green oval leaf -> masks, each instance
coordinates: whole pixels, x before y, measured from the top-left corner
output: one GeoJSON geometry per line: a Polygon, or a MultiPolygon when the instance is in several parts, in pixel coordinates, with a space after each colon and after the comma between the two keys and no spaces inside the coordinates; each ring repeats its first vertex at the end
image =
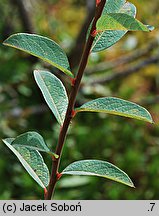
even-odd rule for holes
{"type": "Polygon", "coordinates": [[[102,98],[99,98],[86,103],[79,108],[76,109],[77,112],[87,111],[94,112],[100,112],[122,116],[128,117],[136,119],[143,120],[148,122],[153,123],[153,121],[151,116],[149,112],[144,108],[132,102],[117,98],[111,97],[106,97],[102,98]]]}
{"type": "Polygon", "coordinates": [[[62,174],[77,175],[82,175],[97,176],[107,178],[123,184],[127,185],[131,187],[134,187],[134,185],[130,178],[129,178],[127,174],[120,169],[114,165],[108,162],[99,160],[82,160],[73,163],[69,165],[63,170],[62,174]]]}
{"type": "Polygon", "coordinates": [[[65,88],[60,80],[54,75],[49,72],[45,71],[35,70],[34,72],[34,76],[37,83],[42,93],[47,104],[55,116],[60,125],[62,125],[64,120],[68,104],[68,99],[67,94],[65,88]]]}
{"type": "Polygon", "coordinates": [[[50,39],[49,38],[38,35],[33,34],[21,33],[17,33],[19,34],[15,34],[6,39],[3,44],[26,52],[43,60],[49,63],[55,67],[62,71],[66,74],[72,77],[73,77],[73,74],[71,73],[69,63],[67,57],[65,53],[62,49],[57,43],[50,39]]]}
{"type": "Polygon", "coordinates": [[[51,149],[49,149],[44,141],[43,137],[39,134],[36,132],[30,131],[32,132],[27,132],[20,135],[16,137],[14,141],[12,142],[12,146],[17,147],[26,147],[32,150],[36,150],[45,152],[55,157],[55,158],[59,158],[57,157],[59,156],[54,153],[49,150],[51,149]]]}
{"type": "Polygon", "coordinates": [[[126,30],[133,31],[144,31],[149,32],[150,30],[148,29],[151,29],[147,26],[143,24],[139,21],[133,17],[129,15],[121,13],[112,13],[108,14],[101,16],[97,22],[97,31],[101,31],[112,30],[121,30],[128,31],[126,30]]]}
{"type": "MultiPolygon", "coordinates": [[[[92,47],[92,51],[94,52],[98,52],[108,48],[112,46],[122,38],[127,32],[128,31],[118,30],[107,30],[109,31],[104,31],[97,34],[97,36],[96,36],[92,47]]],[[[135,17],[136,13],[136,7],[132,4],[123,0],[107,0],[107,2],[103,11],[102,16],[107,14],[110,13],[122,13],[127,14],[133,17],[135,17]]]]}
{"type": "Polygon", "coordinates": [[[42,157],[38,151],[29,149],[30,148],[14,146],[12,144],[15,139],[13,138],[6,138],[8,139],[4,139],[3,141],[8,147],[17,157],[23,166],[26,170],[31,176],[42,188],[46,188],[48,186],[49,182],[49,171],[45,163],[44,162],[42,157]]]}

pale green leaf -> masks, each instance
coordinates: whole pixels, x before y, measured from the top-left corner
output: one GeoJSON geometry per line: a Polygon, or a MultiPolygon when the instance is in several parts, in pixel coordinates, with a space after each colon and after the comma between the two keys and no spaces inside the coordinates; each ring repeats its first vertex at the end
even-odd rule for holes
{"type": "Polygon", "coordinates": [[[58,155],[54,154],[56,153],[51,152],[49,148],[47,146],[42,136],[36,132],[30,131],[31,132],[27,132],[20,135],[16,137],[14,141],[12,142],[12,146],[17,147],[25,147],[29,148],[33,150],[36,150],[45,152],[57,158],[58,158],[58,155]]]}
{"type": "Polygon", "coordinates": [[[112,12],[117,13],[119,10],[120,9],[122,8],[125,7],[126,1],[124,0],[107,0],[107,1],[103,10],[103,14],[102,12],[103,15],[107,13],[114,13],[112,12]]]}
{"type": "Polygon", "coordinates": [[[130,178],[129,178],[127,174],[117,167],[110,163],[105,161],[97,160],[82,160],[73,163],[67,166],[62,172],[62,174],[77,175],[82,175],[97,176],[107,178],[123,184],[127,185],[131,187],[134,187],[134,185],[130,178]]]}
{"type": "Polygon", "coordinates": [[[71,73],[69,64],[68,59],[65,53],[62,49],[57,43],[50,39],[49,38],[38,35],[33,34],[21,33],[17,33],[19,34],[15,34],[6,39],[3,44],[8,46],[13,47],[26,52],[43,60],[49,63],[55,67],[62,71],[66,74],[72,77],[73,77],[72,73],[71,73]]]}
{"type": "Polygon", "coordinates": [[[133,17],[129,15],[121,13],[111,13],[101,16],[97,22],[97,31],[102,32],[102,31],[111,30],[121,30],[128,31],[126,30],[133,31],[144,31],[148,32],[150,31],[148,27],[133,17]]]}
{"type": "MultiPolygon", "coordinates": [[[[104,31],[97,34],[97,36],[96,36],[92,47],[92,51],[95,52],[101,51],[110,47],[120,40],[127,32],[128,31],[118,30],[107,30],[109,31],[104,31]]],[[[136,13],[136,7],[132,4],[123,0],[107,0],[107,2],[103,11],[102,16],[107,14],[110,13],[122,13],[127,14],[133,17],[135,17],[136,13]]]]}
{"type": "Polygon", "coordinates": [[[132,102],[117,98],[111,97],[105,97],[103,98],[99,98],[86,103],[79,108],[76,109],[77,112],[89,111],[90,112],[101,112],[111,114],[128,117],[132,118],[146,121],[152,123],[153,121],[151,116],[149,112],[144,108],[132,102]]]}
{"type": "Polygon", "coordinates": [[[47,104],[55,116],[60,125],[62,125],[64,120],[68,104],[68,99],[67,94],[65,88],[62,83],[56,76],[49,72],[45,71],[35,70],[34,72],[34,76],[37,83],[42,93],[47,104]]]}
{"type": "Polygon", "coordinates": [[[43,160],[42,156],[40,154],[37,150],[32,150],[28,148],[24,147],[13,146],[12,144],[15,139],[13,138],[7,138],[9,139],[4,139],[3,141],[8,147],[17,157],[23,166],[26,170],[37,183],[43,188],[47,187],[49,183],[49,171],[46,165],[43,160]]]}

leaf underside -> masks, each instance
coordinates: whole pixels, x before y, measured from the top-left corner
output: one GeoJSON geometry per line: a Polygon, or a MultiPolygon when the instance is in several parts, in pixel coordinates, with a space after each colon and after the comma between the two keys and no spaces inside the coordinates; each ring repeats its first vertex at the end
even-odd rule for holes
{"type": "Polygon", "coordinates": [[[97,160],[82,160],[73,163],[69,165],[63,170],[62,174],[77,175],[82,175],[97,176],[107,178],[123,184],[127,185],[131,187],[135,187],[133,183],[127,174],[117,167],[110,163],[105,161],[97,160]]]}
{"type": "Polygon", "coordinates": [[[42,136],[36,132],[32,131],[28,132],[27,132],[20,135],[16,137],[14,141],[12,142],[12,146],[21,147],[26,147],[32,149],[30,150],[35,150],[45,152],[52,155],[52,156],[56,156],[54,157],[58,158],[58,155],[54,154],[56,153],[51,152],[49,148],[47,146],[42,136]]]}
{"type": "Polygon", "coordinates": [[[148,32],[150,31],[149,27],[148,27],[133,17],[127,14],[119,13],[111,13],[101,16],[97,22],[97,31],[100,31],[113,30],[136,31],[144,31],[148,32]]]}
{"type": "MultiPolygon", "coordinates": [[[[120,40],[127,32],[128,31],[120,30],[107,30],[109,31],[104,31],[100,33],[99,32],[95,38],[92,48],[92,52],[98,52],[108,48],[112,46],[120,40]]],[[[107,2],[103,11],[102,16],[107,14],[110,13],[122,13],[127,14],[133,17],[137,16],[136,15],[136,7],[132,4],[123,0],[107,0],[107,2]]]]}
{"type": "Polygon", "coordinates": [[[47,104],[55,116],[59,124],[62,125],[64,121],[65,116],[68,104],[68,99],[67,94],[65,88],[62,83],[56,76],[51,73],[47,71],[45,71],[35,70],[34,73],[35,80],[41,91],[47,104]]]}
{"type": "Polygon", "coordinates": [[[57,43],[50,39],[49,38],[38,35],[32,34],[23,33],[20,33],[12,35],[10,37],[5,40],[3,44],[26,52],[43,60],[49,63],[63,72],[68,75],[72,77],[73,77],[73,74],[71,73],[69,64],[68,59],[65,53],[62,49],[57,43]]]}
{"type": "Polygon", "coordinates": [[[22,147],[20,145],[20,147],[12,145],[12,144],[15,139],[13,138],[6,138],[8,139],[4,139],[3,141],[8,147],[17,157],[23,166],[26,170],[37,183],[43,188],[47,187],[49,183],[49,171],[46,165],[43,160],[42,156],[40,154],[37,150],[31,150],[30,148],[22,147]]]}
{"type": "Polygon", "coordinates": [[[152,117],[151,116],[149,112],[144,108],[132,102],[117,98],[111,97],[103,97],[105,98],[100,98],[90,101],[86,103],[80,107],[75,110],[78,112],[88,111],[91,112],[100,112],[122,116],[128,117],[136,119],[143,120],[148,122],[153,123],[152,117]]]}

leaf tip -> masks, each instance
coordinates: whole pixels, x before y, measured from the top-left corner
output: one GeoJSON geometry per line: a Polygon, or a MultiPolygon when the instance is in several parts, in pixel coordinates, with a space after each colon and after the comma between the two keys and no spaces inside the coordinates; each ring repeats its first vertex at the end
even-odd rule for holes
{"type": "Polygon", "coordinates": [[[149,116],[147,120],[147,122],[152,123],[150,124],[155,124],[155,123],[150,113],[149,114],[148,112],[149,116]]]}
{"type": "Polygon", "coordinates": [[[15,34],[11,35],[5,39],[2,43],[3,45],[7,46],[11,46],[10,42],[9,44],[10,37],[11,39],[14,35],[15,34]]]}
{"type": "Polygon", "coordinates": [[[1,142],[5,143],[8,142],[6,141],[12,138],[5,138],[1,140],[3,141],[1,142]]]}
{"type": "Polygon", "coordinates": [[[136,188],[133,182],[130,180],[131,181],[129,185],[127,186],[131,186],[130,187],[135,189],[136,188]]]}
{"type": "Polygon", "coordinates": [[[40,75],[41,70],[37,69],[36,68],[33,72],[33,73],[35,80],[38,75],[39,73],[40,75]]]}
{"type": "Polygon", "coordinates": [[[6,40],[1,43],[4,45],[6,45],[6,40]]]}
{"type": "Polygon", "coordinates": [[[7,44],[8,39],[9,38],[6,39],[1,43],[5,46],[9,46],[8,42],[7,44]]]}
{"type": "Polygon", "coordinates": [[[33,72],[34,74],[39,72],[40,70],[39,69],[35,69],[33,72]]]}
{"type": "Polygon", "coordinates": [[[155,122],[152,118],[150,122],[151,124],[155,124],[155,122]]]}
{"type": "Polygon", "coordinates": [[[126,174],[127,176],[127,182],[119,182],[125,184],[127,186],[131,187],[132,188],[136,188],[133,182],[130,177],[126,174]]]}
{"type": "Polygon", "coordinates": [[[156,28],[155,27],[150,25],[146,25],[147,28],[150,33],[152,31],[156,28]]]}
{"type": "Polygon", "coordinates": [[[1,139],[3,143],[5,143],[5,139],[1,139]]]}

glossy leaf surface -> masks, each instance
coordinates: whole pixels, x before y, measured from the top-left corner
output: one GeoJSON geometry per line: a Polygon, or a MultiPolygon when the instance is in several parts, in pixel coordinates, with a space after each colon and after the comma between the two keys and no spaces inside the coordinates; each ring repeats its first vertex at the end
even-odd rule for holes
{"type": "Polygon", "coordinates": [[[17,157],[23,166],[26,170],[37,183],[43,188],[47,187],[49,182],[49,172],[47,167],[45,163],[44,162],[42,157],[38,151],[29,149],[30,148],[14,146],[13,147],[12,143],[14,140],[13,138],[6,138],[8,139],[4,139],[3,141],[8,147],[17,157]]]}
{"type": "Polygon", "coordinates": [[[129,15],[121,13],[109,13],[111,14],[107,14],[101,17],[100,18],[97,23],[97,31],[115,30],[121,30],[128,31],[126,30],[133,31],[144,31],[148,32],[150,31],[149,27],[143,24],[139,21],[133,17],[129,15]]]}
{"type": "Polygon", "coordinates": [[[76,109],[77,112],[87,111],[92,112],[100,112],[122,116],[128,117],[132,118],[146,121],[152,123],[153,121],[151,116],[149,112],[144,108],[132,102],[117,98],[111,97],[106,97],[102,98],[99,98],[88,102],[83,105],[79,108],[76,109]]]}
{"type": "Polygon", "coordinates": [[[56,76],[49,72],[45,71],[35,70],[34,72],[34,76],[37,83],[42,93],[47,104],[55,116],[60,125],[62,125],[64,120],[68,104],[68,99],[67,94],[65,88],[62,83],[56,76]]]}
{"type": "Polygon", "coordinates": [[[53,157],[54,155],[57,159],[59,157],[54,153],[49,150],[51,149],[49,149],[44,141],[43,137],[39,134],[36,132],[30,131],[32,132],[27,132],[20,135],[16,137],[14,141],[12,142],[12,146],[17,147],[26,147],[30,149],[35,150],[42,151],[52,155],[53,157]]]}
{"type": "MultiPolygon", "coordinates": [[[[110,47],[119,41],[127,32],[128,31],[120,30],[109,30],[107,31],[106,31],[98,33],[96,37],[92,47],[92,51],[95,52],[101,51],[110,47]]],[[[107,2],[103,11],[102,16],[103,16],[109,13],[122,13],[127,14],[133,17],[135,17],[136,13],[136,7],[132,4],[123,0],[107,0],[107,2]]]]}
{"type": "Polygon", "coordinates": [[[6,39],[3,44],[26,52],[43,60],[49,63],[55,67],[62,71],[66,74],[72,77],[73,77],[72,72],[71,74],[69,63],[67,57],[65,53],[62,49],[57,43],[50,39],[49,38],[38,35],[33,34],[21,33],[17,33],[19,34],[15,34],[6,39]]]}
{"type": "Polygon", "coordinates": [[[97,160],[82,160],[73,163],[69,165],[63,170],[62,174],[77,175],[82,175],[97,176],[107,178],[123,184],[127,185],[131,187],[134,187],[133,183],[126,173],[122,171],[122,170],[110,163],[105,161],[97,160]]]}

